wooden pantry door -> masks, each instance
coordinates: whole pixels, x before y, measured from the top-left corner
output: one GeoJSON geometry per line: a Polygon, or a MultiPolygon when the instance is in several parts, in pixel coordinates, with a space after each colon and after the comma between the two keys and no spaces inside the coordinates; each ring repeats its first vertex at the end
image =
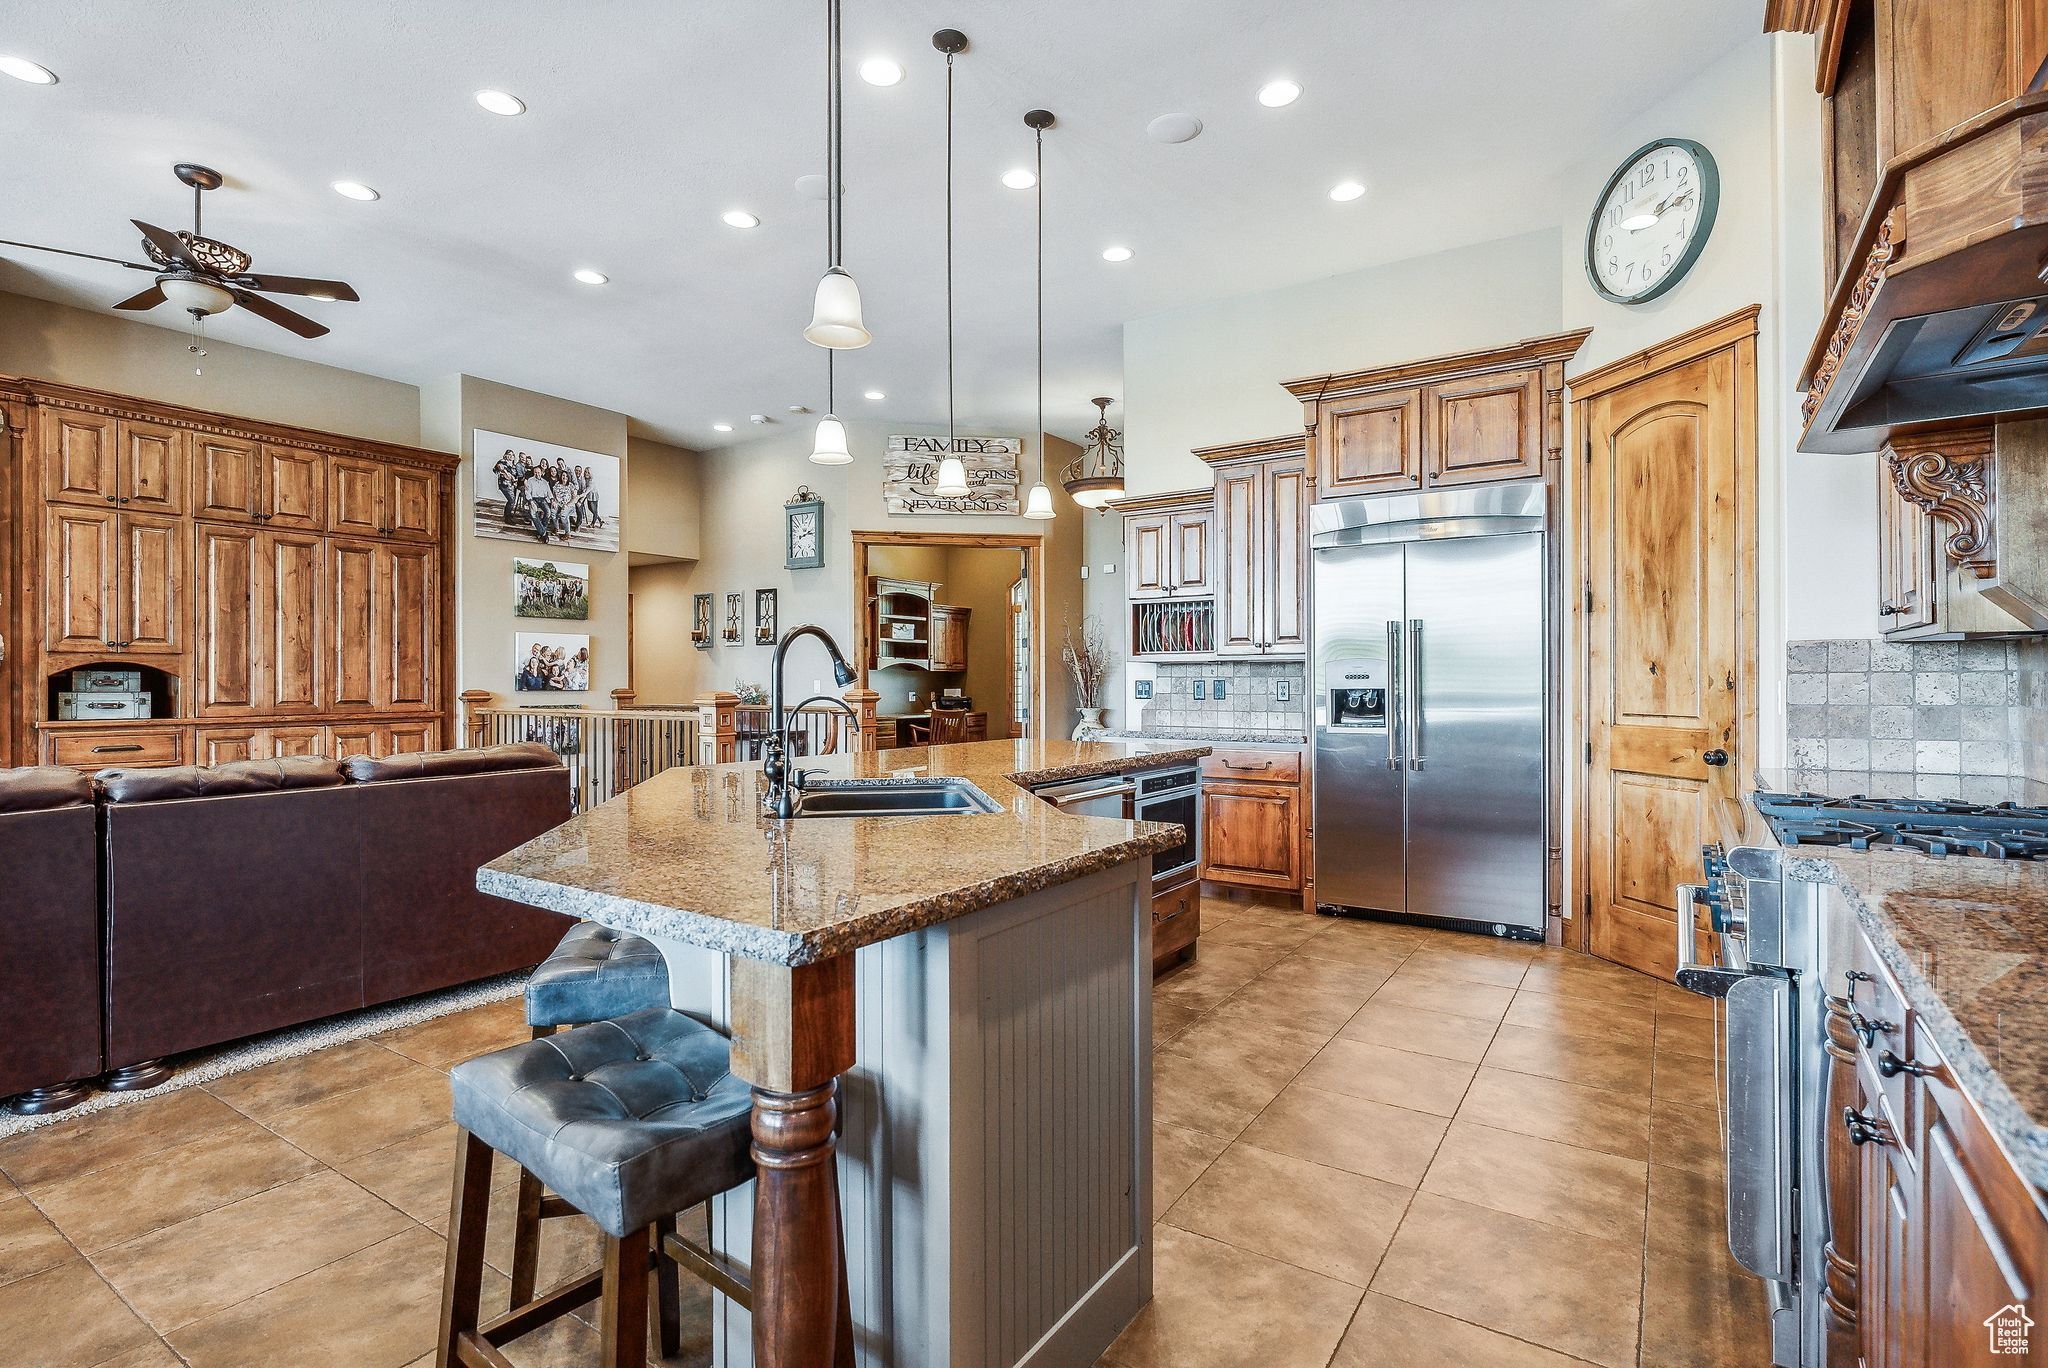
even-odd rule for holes
{"type": "Polygon", "coordinates": [[[1714,837],[1713,802],[1741,800],[1755,766],[1756,424],[1754,308],[1572,381],[1584,459],[1579,542],[1585,577],[1584,737],[1581,833],[1586,945],[1594,954],[1670,980],[1676,970],[1677,884],[1698,881],[1700,845],[1714,837]]]}

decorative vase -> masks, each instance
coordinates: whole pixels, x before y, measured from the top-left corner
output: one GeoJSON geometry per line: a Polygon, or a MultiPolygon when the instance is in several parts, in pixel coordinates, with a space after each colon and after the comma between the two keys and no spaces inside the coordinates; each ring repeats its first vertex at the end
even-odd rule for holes
{"type": "Polygon", "coordinates": [[[1077,709],[1080,719],[1072,735],[1072,739],[1080,740],[1090,733],[1102,730],[1104,726],[1103,719],[1104,707],[1081,707],[1077,709]]]}

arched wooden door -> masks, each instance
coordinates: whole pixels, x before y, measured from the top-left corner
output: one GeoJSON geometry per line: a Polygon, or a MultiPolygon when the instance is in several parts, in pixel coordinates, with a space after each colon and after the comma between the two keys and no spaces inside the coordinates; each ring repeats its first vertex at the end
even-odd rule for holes
{"type": "Polygon", "coordinates": [[[1754,310],[1572,381],[1585,448],[1580,542],[1586,579],[1584,858],[1588,948],[1595,954],[1670,980],[1676,970],[1677,885],[1698,880],[1700,845],[1714,837],[1713,802],[1740,801],[1755,766],[1756,500],[1754,310]]]}

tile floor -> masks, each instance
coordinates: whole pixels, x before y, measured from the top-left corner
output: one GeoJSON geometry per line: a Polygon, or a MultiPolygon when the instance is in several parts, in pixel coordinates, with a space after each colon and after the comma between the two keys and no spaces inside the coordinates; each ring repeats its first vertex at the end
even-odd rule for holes
{"type": "MultiPolygon", "coordinates": [[[[1765,1362],[1756,1284],[1730,1265],[1723,1246],[1709,1023],[1697,999],[1581,957],[1393,926],[1332,921],[1257,900],[1207,899],[1200,961],[1161,981],[1156,994],[1156,1299],[1103,1360],[1114,1368],[1623,1365],[1753,1365],[1765,1362]]],[[[45,1368],[267,1365],[400,1368],[431,1361],[452,1151],[444,1071],[452,1063],[525,1036],[516,1001],[489,1005],[0,1142],[0,1357],[45,1368]]],[[[571,1318],[509,1347],[515,1364],[565,1368],[597,1361],[597,1332],[571,1318]]],[[[591,1231],[551,1221],[543,1248],[542,1284],[594,1262],[591,1231]]],[[[686,1281],[684,1365],[708,1363],[709,1295],[686,1281]]],[[[502,1305],[510,1236],[500,1208],[488,1292],[502,1305]]]]}

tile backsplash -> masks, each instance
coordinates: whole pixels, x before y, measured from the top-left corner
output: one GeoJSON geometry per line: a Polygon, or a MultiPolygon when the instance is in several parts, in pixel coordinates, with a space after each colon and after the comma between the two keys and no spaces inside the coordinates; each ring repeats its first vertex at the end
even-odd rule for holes
{"type": "Polygon", "coordinates": [[[2039,773],[2032,765],[2048,753],[2048,738],[2039,738],[2040,718],[2023,699],[2029,677],[2036,699],[2048,694],[2048,656],[2031,644],[1991,641],[1893,643],[1881,640],[1825,640],[1788,643],[1786,710],[1788,762],[1795,767],[1992,776],[2039,773]]]}
{"type": "Polygon", "coordinates": [[[1160,663],[1152,675],[1153,696],[1150,700],[1130,699],[1128,706],[1136,712],[1138,728],[1173,729],[1192,728],[1242,732],[1260,731],[1305,732],[1306,704],[1303,664],[1296,662],[1244,661],[1212,661],[1204,663],[1160,663]],[[1214,685],[1219,678],[1225,684],[1224,697],[1216,698],[1214,685]],[[1202,698],[1195,698],[1195,685],[1201,685],[1202,698]]]}

